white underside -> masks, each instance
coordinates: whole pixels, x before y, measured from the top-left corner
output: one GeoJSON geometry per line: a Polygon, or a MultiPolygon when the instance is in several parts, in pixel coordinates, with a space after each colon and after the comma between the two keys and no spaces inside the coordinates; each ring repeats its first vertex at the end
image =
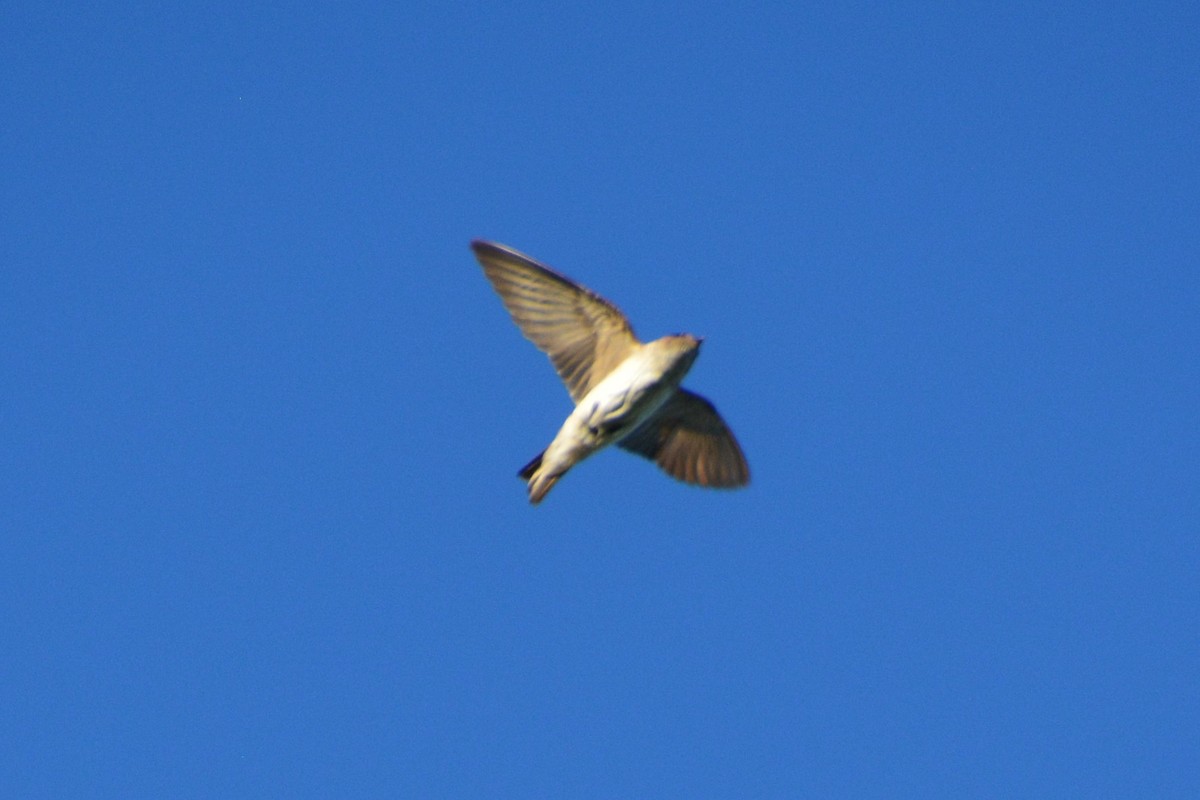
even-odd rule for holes
{"type": "Polygon", "coordinates": [[[584,458],[631,433],[665,403],[677,389],[681,375],[672,380],[663,379],[672,364],[642,350],[628,358],[581,399],[544,454],[540,471],[550,475],[561,474],[584,458]]]}

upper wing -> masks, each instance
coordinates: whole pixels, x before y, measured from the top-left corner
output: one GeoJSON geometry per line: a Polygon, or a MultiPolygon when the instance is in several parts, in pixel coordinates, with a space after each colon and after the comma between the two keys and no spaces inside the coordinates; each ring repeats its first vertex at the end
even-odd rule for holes
{"type": "Polygon", "coordinates": [[[618,443],[620,447],[655,461],[666,472],[677,479],[707,487],[732,488],[746,485],[749,481],[749,467],[734,436],[712,404],[702,397],[681,388],[657,411],[629,435],[618,443]]]}
{"type": "Polygon", "coordinates": [[[521,331],[548,355],[576,403],[630,354],[639,343],[623,313],[605,299],[523,254],[501,245],[483,241],[473,241],[472,248],[485,273],[521,331]]]}

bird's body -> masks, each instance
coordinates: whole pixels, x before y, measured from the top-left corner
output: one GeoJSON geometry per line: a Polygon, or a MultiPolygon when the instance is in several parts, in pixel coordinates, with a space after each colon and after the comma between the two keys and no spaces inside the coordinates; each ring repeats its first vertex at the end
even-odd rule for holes
{"type": "Polygon", "coordinates": [[[667,337],[641,346],[581,399],[548,448],[531,463],[536,465],[526,477],[529,482],[531,500],[538,503],[562,474],[591,454],[627,436],[652,415],[673,395],[697,355],[699,342],[691,337],[667,337]]]}
{"type": "Polygon", "coordinates": [[[538,504],[567,470],[611,443],[655,460],[674,477],[704,486],[733,487],[748,483],[749,471],[737,442],[709,402],[679,387],[698,354],[701,340],[688,334],[669,336],[644,344],[637,340],[623,315],[604,299],[524,255],[503,246],[478,241],[471,244],[483,268],[523,333],[550,356],[577,404],[549,446],[518,473],[528,481],[531,503],[538,504]]]}

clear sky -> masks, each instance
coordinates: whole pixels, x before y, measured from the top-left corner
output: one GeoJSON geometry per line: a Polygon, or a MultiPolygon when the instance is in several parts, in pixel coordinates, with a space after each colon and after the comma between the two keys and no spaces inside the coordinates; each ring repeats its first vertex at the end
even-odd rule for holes
{"type": "Polygon", "coordinates": [[[620,1],[596,4],[9,2],[0,14],[0,783],[5,797],[1200,797],[1200,7],[1195,3],[652,4],[620,1]],[[612,299],[645,339],[685,330],[707,338],[686,385],[714,401],[748,453],[754,482],[742,492],[699,491],[615,449],[583,464],[534,509],[514,472],[549,442],[572,405],[548,362],[513,326],[467,247],[478,236],[520,248],[612,299]]]}

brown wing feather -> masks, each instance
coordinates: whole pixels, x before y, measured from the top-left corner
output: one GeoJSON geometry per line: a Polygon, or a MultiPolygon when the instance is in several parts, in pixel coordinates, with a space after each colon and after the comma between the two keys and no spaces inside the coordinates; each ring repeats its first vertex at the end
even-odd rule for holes
{"type": "Polygon", "coordinates": [[[618,309],[602,297],[542,264],[508,247],[485,241],[474,241],[472,248],[486,275],[522,333],[548,355],[576,403],[630,354],[638,344],[628,321],[618,309]]]}
{"type": "Polygon", "coordinates": [[[712,404],[702,397],[681,388],[659,410],[619,443],[620,447],[652,460],[671,476],[686,482],[714,488],[732,488],[746,485],[750,481],[749,468],[741,449],[732,433],[712,404]]]}

